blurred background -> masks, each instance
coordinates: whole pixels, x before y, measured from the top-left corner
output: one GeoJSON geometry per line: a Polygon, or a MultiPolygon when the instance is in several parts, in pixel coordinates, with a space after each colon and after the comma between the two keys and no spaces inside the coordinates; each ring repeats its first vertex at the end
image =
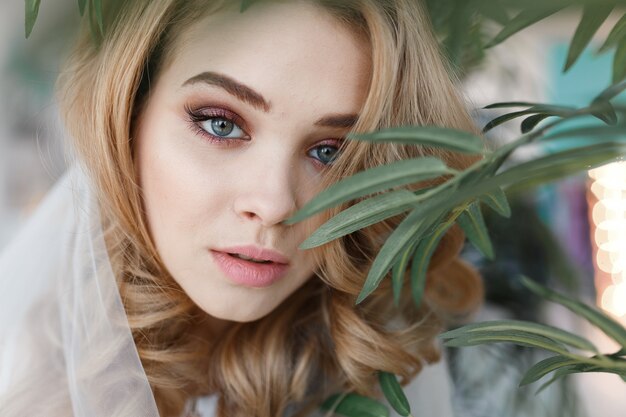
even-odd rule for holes
{"type": "Polygon", "coordinates": [[[54,101],[54,84],[59,72],[60,65],[69,50],[72,36],[79,20],[74,0],[56,0],[52,2],[43,2],[37,26],[28,41],[24,35],[24,1],[3,2],[0,6],[0,248],[6,243],[55,181],[65,169],[64,159],[63,132],[54,101]]]}
{"type": "MultiPolygon", "coordinates": [[[[626,324],[626,166],[613,164],[555,183],[509,194],[514,212],[510,221],[485,214],[496,251],[496,261],[487,261],[468,246],[463,255],[480,268],[486,281],[487,301],[475,319],[517,318],[551,323],[589,337],[604,351],[615,351],[618,347],[562,309],[534,298],[518,284],[515,278],[521,273],[568,292],[603,309],[626,324]]],[[[54,99],[54,83],[79,21],[75,0],[42,1],[38,20],[30,39],[24,40],[24,3],[17,1],[0,4],[0,249],[7,243],[65,169],[65,140],[54,99]]],[[[463,88],[480,128],[499,114],[495,111],[479,111],[483,106],[500,101],[522,101],[585,105],[610,82],[611,57],[587,51],[567,74],[561,74],[568,46],[580,15],[564,13],[554,16],[521,32],[481,57],[462,77],[463,88]]],[[[615,375],[599,374],[573,375],[536,396],[537,385],[518,389],[517,385],[525,370],[544,356],[533,350],[503,345],[448,350],[450,371],[456,386],[454,401],[456,414],[460,417],[583,416],[626,417],[626,384],[615,375]]],[[[496,145],[519,136],[519,123],[512,122],[491,131],[487,138],[496,145]]],[[[549,148],[535,147],[515,155],[519,161],[553,151],[549,148]]],[[[610,17],[597,36],[604,40],[619,15],[610,17]]]]}

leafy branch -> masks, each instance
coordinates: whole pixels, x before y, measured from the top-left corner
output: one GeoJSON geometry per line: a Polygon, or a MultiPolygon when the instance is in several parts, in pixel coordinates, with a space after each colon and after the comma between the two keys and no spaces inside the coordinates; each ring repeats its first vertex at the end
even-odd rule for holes
{"type": "MultiPolygon", "coordinates": [[[[626,86],[622,81],[626,76],[626,13],[617,22],[597,52],[606,52],[614,47],[613,70],[613,85],[602,92],[585,108],[577,109],[571,107],[522,102],[497,103],[486,108],[524,108],[495,118],[483,128],[484,132],[518,117],[525,117],[521,125],[522,137],[492,153],[483,152],[483,158],[468,170],[454,174],[453,178],[433,189],[417,192],[400,189],[388,191],[379,188],[378,193],[351,206],[320,227],[302,246],[315,247],[398,214],[410,212],[384,245],[369,273],[357,302],[361,302],[376,289],[391,267],[394,298],[398,302],[404,283],[404,270],[411,269],[410,280],[414,302],[419,304],[424,288],[427,265],[441,237],[450,225],[458,221],[472,243],[487,256],[494,256],[478,207],[481,201],[506,218],[511,214],[504,191],[508,187],[531,185],[552,180],[620,158],[626,150],[622,141],[626,132],[623,125],[618,125],[618,114],[623,115],[623,109],[616,110],[611,102],[626,86]],[[597,137],[599,143],[558,153],[515,166],[503,172],[497,172],[514,150],[539,140],[546,142],[573,137],[597,137]],[[591,114],[608,126],[582,127],[548,134],[563,121],[591,114]],[[536,130],[537,126],[549,117],[558,119],[536,130]],[[435,213],[448,208],[448,214],[443,218],[435,213]]],[[[563,72],[569,70],[588,46],[593,36],[615,7],[624,2],[606,1],[598,7],[597,2],[567,1],[514,3],[517,13],[512,19],[510,2],[502,0],[468,2],[475,7],[452,7],[456,0],[427,0],[432,19],[443,38],[452,66],[461,72],[483,57],[483,50],[497,45],[516,33],[570,6],[582,6],[582,17],[571,42],[563,72]],[[502,25],[500,32],[488,42],[479,29],[460,31],[453,27],[471,28],[475,23],[462,21],[480,17],[502,25]],[[463,62],[469,50],[475,52],[468,62],[463,62]]],[[[508,341],[523,345],[547,348],[558,354],[540,362],[527,371],[520,385],[525,385],[538,380],[553,371],[553,376],[541,389],[568,374],[576,372],[604,372],[617,373],[625,380],[626,348],[609,355],[599,353],[590,342],[576,335],[551,327],[530,323],[508,321],[470,325],[444,334],[447,346],[489,343],[508,341]],[[569,352],[567,345],[595,355],[585,356],[569,352]]],[[[388,141],[449,149],[445,144],[458,143],[477,144],[476,138],[457,138],[449,131],[432,127],[410,128],[404,127],[353,138],[359,140],[388,141]]],[[[623,338],[624,328],[598,311],[591,320],[604,326],[618,341],[623,338]]],[[[563,301],[563,297],[525,281],[538,295],[563,301]]],[[[577,314],[595,310],[582,308],[580,303],[570,299],[569,304],[577,314]]],[[[295,216],[304,218],[314,214],[305,208],[295,216]]],[[[482,153],[477,149],[455,149],[459,151],[482,153]]],[[[338,182],[334,191],[342,191],[338,182]]],[[[347,417],[359,414],[341,413],[347,417]]]]}
{"type": "MultiPolygon", "coordinates": [[[[553,180],[616,160],[621,160],[626,153],[626,125],[622,124],[626,109],[611,102],[626,88],[624,81],[610,86],[595,97],[588,106],[580,108],[521,102],[496,103],[488,108],[527,107],[525,111],[512,112],[487,123],[486,130],[517,117],[528,116],[522,126],[522,135],[512,142],[492,151],[483,148],[481,138],[466,132],[432,126],[392,128],[369,134],[353,135],[351,139],[375,142],[395,142],[480,155],[480,159],[465,170],[457,171],[445,166],[442,160],[430,156],[397,162],[363,171],[338,182],[316,196],[286,223],[292,224],[340,204],[357,201],[321,226],[300,247],[304,249],[316,247],[394,216],[406,213],[404,219],[388,238],[373,262],[356,303],[364,301],[387,276],[392,280],[394,299],[397,304],[405,284],[405,273],[409,271],[412,299],[417,306],[421,303],[429,262],[442,236],[455,222],[460,226],[472,244],[488,258],[495,255],[480,209],[482,202],[504,218],[511,214],[505,190],[515,187],[534,185],[553,180]],[[504,164],[516,150],[537,142],[549,143],[578,136],[595,136],[595,143],[564,150],[503,169],[504,164]],[[553,131],[565,121],[592,115],[605,124],[598,126],[584,126],[553,131]],[[412,192],[402,187],[417,181],[436,178],[446,179],[440,185],[412,192]],[[554,119],[538,127],[539,121],[549,118],[554,119]]],[[[626,362],[622,354],[602,355],[592,343],[574,334],[556,328],[531,323],[508,321],[475,324],[444,334],[447,346],[465,346],[506,341],[526,346],[539,347],[555,353],[554,357],[531,368],[523,380],[524,384],[535,381],[554,370],[556,379],[573,372],[610,372],[625,376],[626,362]],[[595,354],[584,356],[569,350],[568,346],[595,354]]],[[[603,314],[529,282],[527,286],[547,299],[559,302],[598,325],[621,344],[626,343],[626,330],[603,314]]],[[[359,403],[362,397],[352,394],[341,402],[359,403]]],[[[347,416],[362,415],[349,410],[339,413],[347,416]]],[[[390,403],[394,397],[383,390],[390,403]]],[[[389,414],[367,414],[384,416],[389,414]]]]}
{"type": "Polygon", "coordinates": [[[587,320],[623,347],[617,352],[610,354],[603,354],[588,340],[576,335],[554,327],[540,324],[509,320],[476,323],[443,333],[440,337],[445,340],[444,345],[450,347],[461,347],[506,342],[529,347],[543,349],[556,354],[532,366],[521,379],[520,386],[524,386],[537,381],[551,373],[554,375],[538,389],[538,393],[560,378],[571,373],[598,372],[615,373],[626,381],[626,329],[616,321],[600,311],[542,286],[527,278],[522,277],[523,285],[538,296],[560,304],[587,320]],[[570,351],[571,348],[586,352],[586,355],[570,351]]]}
{"type": "MultiPolygon", "coordinates": [[[[610,100],[626,88],[626,81],[604,90],[588,107],[573,109],[557,106],[533,106],[533,116],[558,118],[542,127],[526,132],[516,140],[491,152],[478,147],[482,140],[477,136],[451,129],[432,127],[395,128],[365,135],[353,135],[352,139],[376,142],[392,141],[396,134],[399,142],[469,153],[480,153],[482,158],[464,171],[456,171],[446,167],[442,160],[432,157],[424,157],[401,161],[367,170],[338,182],[319,194],[290,219],[286,223],[293,224],[329,208],[369,195],[324,224],[302,243],[301,249],[316,247],[399,214],[409,212],[404,219],[388,238],[375,259],[356,302],[360,303],[375,290],[391,269],[396,268],[394,287],[397,295],[400,289],[400,278],[409,257],[419,272],[412,281],[414,294],[422,294],[426,268],[438,240],[452,224],[457,223],[476,247],[486,256],[492,258],[494,254],[479,206],[483,201],[505,217],[510,212],[503,189],[513,186],[532,185],[553,180],[621,158],[626,152],[624,125],[617,126],[617,112],[623,115],[624,109],[613,106],[610,100]],[[515,150],[540,140],[544,142],[557,141],[561,138],[589,134],[591,129],[598,141],[591,145],[562,151],[501,170],[503,164],[515,150]],[[594,114],[611,127],[580,127],[550,134],[554,128],[565,121],[594,114]],[[414,182],[441,177],[443,174],[448,180],[424,191],[413,192],[399,188],[414,182]]],[[[509,115],[508,119],[519,116],[517,112],[509,115]]]]}
{"type": "MultiPolygon", "coordinates": [[[[389,417],[389,410],[386,406],[375,400],[353,393],[339,393],[331,396],[323,402],[320,408],[329,414],[336,413],[350,417],[389,417]]],[[[378,373],[379,383],[384,395],[394,410],[400,415],[404,417],[412,417],[410,405],[395,375],[382,371],[378,373]]]]}
{"type": "MultiPolygon", "coordinates": [[[[612,12],[618,12],[626,4],[625,0],[527,0],[523,2],[512,0],[426,0],[427,7],[436,31],[441,39],[442,45],[448,56],[452,69],[462,74],[479,64],[484,57],[487,50],[501,43],[525,29],[563,10],[580,10],[580,21],[571,39],[566,61],[563,68],[564,72],[570,69],[589,45],[593,37],[612,12]],[[500,28],[494,35],[494,26],[500,28]]],[[[603,53],[615,48],[613,63],[613,84],[626,77],[626,13],[624,13],[614,26],[607,38],[597,52],[603,53]]]]}

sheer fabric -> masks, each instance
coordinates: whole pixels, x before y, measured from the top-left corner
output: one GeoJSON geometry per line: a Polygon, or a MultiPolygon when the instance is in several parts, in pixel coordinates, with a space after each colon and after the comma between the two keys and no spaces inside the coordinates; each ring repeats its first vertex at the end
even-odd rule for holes
{"type": "Polygon", "coordinates": [[[132,338],[104,243],[97,205],[87,176],[79,166],[75,166],[57,184],[19,235],[0,257],[0,415],[4,417],[45,416],[107,417],[114,416],[158,416],[156,405],[132,338]]]}

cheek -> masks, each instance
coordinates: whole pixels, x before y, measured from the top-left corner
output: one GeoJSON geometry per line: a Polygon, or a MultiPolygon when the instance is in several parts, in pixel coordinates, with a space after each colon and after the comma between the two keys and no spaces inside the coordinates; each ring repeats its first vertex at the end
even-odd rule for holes
{"type": "Polygon", "coordinates": [[[140,129],[137,138],[136,158],[138,169],[138,176],[143,195],[144,207],[150,232],[161,255],[166,259],[172,251],[177,252],[177,248],[185,241],[194,242],[196,232],[206,219],[217,214],[211,212],[217,204],[225,204],[225,194],[220,181],[210,181],[206,179],[215,173],[207,172],[206,166],[200,167],[189,157],[190,153],[183,140],[175,140],[181,135],[164,125],[156,123],[152,129],[140,129]]]}

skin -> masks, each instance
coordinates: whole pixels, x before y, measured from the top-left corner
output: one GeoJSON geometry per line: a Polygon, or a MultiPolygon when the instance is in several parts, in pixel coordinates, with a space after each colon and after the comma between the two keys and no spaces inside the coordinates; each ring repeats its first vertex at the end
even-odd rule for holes
{"type": "Polygon", "coordinates": [[[304,223],[288,226],[280,223],[292,215],[319,191],[319,184],[330,159],[349,130],[349,126],[320,126],[319,120],[331,117],[344,124],[361,109],[367,91],[370,74],[368,45],[320,7],[303,2],[258,2],[242,14],[235,8],[222,10],[199,21],[182,33],[150,93],[135,132],[136,159],[150,232],[165,266],[176,281],[195,303],[217,322],[245,322],[258,319],[269,313],[313,276],[316,268],[310,252],[298,250],[298,246],[306,237],[304,223]],[[251,245],[278,251],[289,259],[289,269],[283,279],[261,288],[235,284],[220,270],[210,255],[209,249],[251,245]],[[230,137],[211,141],[205,132],[214,133],[212,121],[224,128],[221,109],[227,109],[227,116],[236,119],[230,137]],[[246,86],[256,93],[243,98],[225,86],[223,76],[246,86]],[[209,116],[217,119],[199,121],[188,114],[188,110],[205,118],[209,116]],[[264,103],[250,103],[256,94],[263,97],[264,103]]]}

